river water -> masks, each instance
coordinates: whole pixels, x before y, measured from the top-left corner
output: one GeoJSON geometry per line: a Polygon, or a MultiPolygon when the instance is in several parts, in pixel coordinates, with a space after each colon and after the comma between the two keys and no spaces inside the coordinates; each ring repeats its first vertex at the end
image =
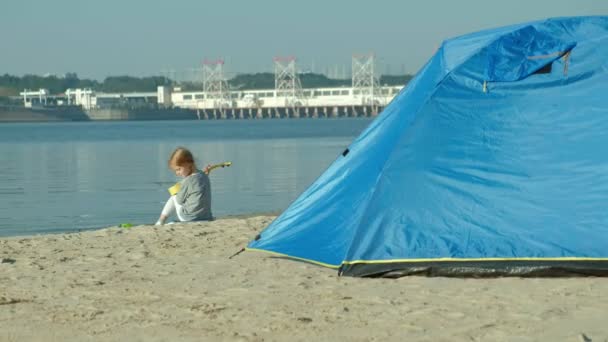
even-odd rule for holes
{"type": "Polygon", "coordinates": [[[232,121],[145,121],[38,123],[0,124],[0,236],[25,235],[54,232],[70,232],[105,227],[122,223],[147,224],[155,222],[168,196],[167,189],[179,179],[167,168],[167,158],[176,146],[184,146],[191,149],[201,167],[207,164],[228,161],[233,163],[232,167],[214,170],[210,176],[212,187],[212,209],[215,217],[266,212],[279,212],[284,209],[324,171],[330,164],[372,120],[363,118],[343,118],[337,119],[240,120],[232,121]]]}

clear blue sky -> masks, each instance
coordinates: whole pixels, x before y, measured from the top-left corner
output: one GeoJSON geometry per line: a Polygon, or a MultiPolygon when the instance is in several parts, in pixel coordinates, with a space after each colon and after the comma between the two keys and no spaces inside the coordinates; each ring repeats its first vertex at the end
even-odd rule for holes
{"type": "Polygon", "coordinates": [[[287,1],[269,0],[229,1],[175,0],[171,1],[141,0],[22,0],[3,3],[0,9],[0,74],[7,73],[18,75],[75,72],[81,77],[103,78],[109,75],[157,75],[168,68],[181,71],[200,66],[202,59],[224,57],[226,70],[233,72],[259,72],[272,70],[272,57],[296,55],[300,69],[324,72],[328,69],[350,70],[351,54],[374,52],[378,59],[380,71],[394,73],[404,72],[415,73],[444,39],[477,30],[555,16],[608,15],[608,1],[604,0],[441,0],[408,1],[370,0],[365,1],[321,0],[287,1]]]}

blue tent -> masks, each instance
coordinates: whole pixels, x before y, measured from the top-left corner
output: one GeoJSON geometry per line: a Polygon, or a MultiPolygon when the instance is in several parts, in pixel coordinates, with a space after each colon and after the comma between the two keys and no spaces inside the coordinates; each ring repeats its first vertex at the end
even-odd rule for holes
{"type": "Polygon", "coordinates": [[[608,17],[575,17],[550,19],[479,32],[447,40],[407,86],[312,185],[248,245],[248,250],[261,250],[338,269],[340,274],[355,276],[398,276],[412,274],[466,276],[529,275],[608,275],[608,17]]]}

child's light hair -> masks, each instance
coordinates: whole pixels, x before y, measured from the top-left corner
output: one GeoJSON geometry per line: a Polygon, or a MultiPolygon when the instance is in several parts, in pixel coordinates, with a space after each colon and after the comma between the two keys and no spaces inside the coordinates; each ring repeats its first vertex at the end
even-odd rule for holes
{"type": "Polygon", "coordinates": [[[168,164],[169,168],[172,168],[176,166],[186,167],[190,167],[192,172],[196,169],[196,165],[192,153],[187,149],[183,147],[177,147],[171,155],[169,159],[168,164]]]}

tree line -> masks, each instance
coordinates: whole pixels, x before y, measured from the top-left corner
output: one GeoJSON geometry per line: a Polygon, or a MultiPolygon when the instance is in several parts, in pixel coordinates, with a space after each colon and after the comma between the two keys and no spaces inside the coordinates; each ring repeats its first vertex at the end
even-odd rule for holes
{"type": "MultiPolygon", "coordinates": [[[[5,74],[0,76],[0,97],[18,96],[20,92],[26,89],[34,90],[43,88],[48,89],[51,94],[59,94],[70,88],[90,88],[99,92],[155,92],[158,86],[180,85],[186,90],[202,90],[202,83],[179,83],[162,76],[139,77],[125,76],[110,76],[101,81],[86,79],[81,79],[74,73],[68,73],[62,77],[53,75],[49,76],[30,75],[16,76],[5,74]]],[[[254,73],[252,74],[240,74],[227,81],[231,89],[274,89],[274,73],[254,73]]],[[[305,73],[298,75],[303,88],[339,87],[351,85],[351,79],[333,79],[321,74],[309,73],[305,73]]],[[[379,80],[381,85],[404,85],[411,79],[413,75],[382,75],[379,80]]]]}
{"type": "Polygon", "coordinates": [[[96,91],[103,92],[122,92],[145,91],[156,91],[157,87],[161,85],[170,85],[172,82],[167,78],[160,76],[143,77],[141,78],[129,76],[116,76],[108,77],[101,81],[86,79],[80,79],[75,73],[69,73],[62,77],[54,76],[25,75],[20,77],[7,74],[0,75],[0,96],[16,96],[25,89],[35,90],[40,89],[48,89],[51,94],[56,94],[63,93],[66,89],[83,88],[90,88],[96,91]]]}

